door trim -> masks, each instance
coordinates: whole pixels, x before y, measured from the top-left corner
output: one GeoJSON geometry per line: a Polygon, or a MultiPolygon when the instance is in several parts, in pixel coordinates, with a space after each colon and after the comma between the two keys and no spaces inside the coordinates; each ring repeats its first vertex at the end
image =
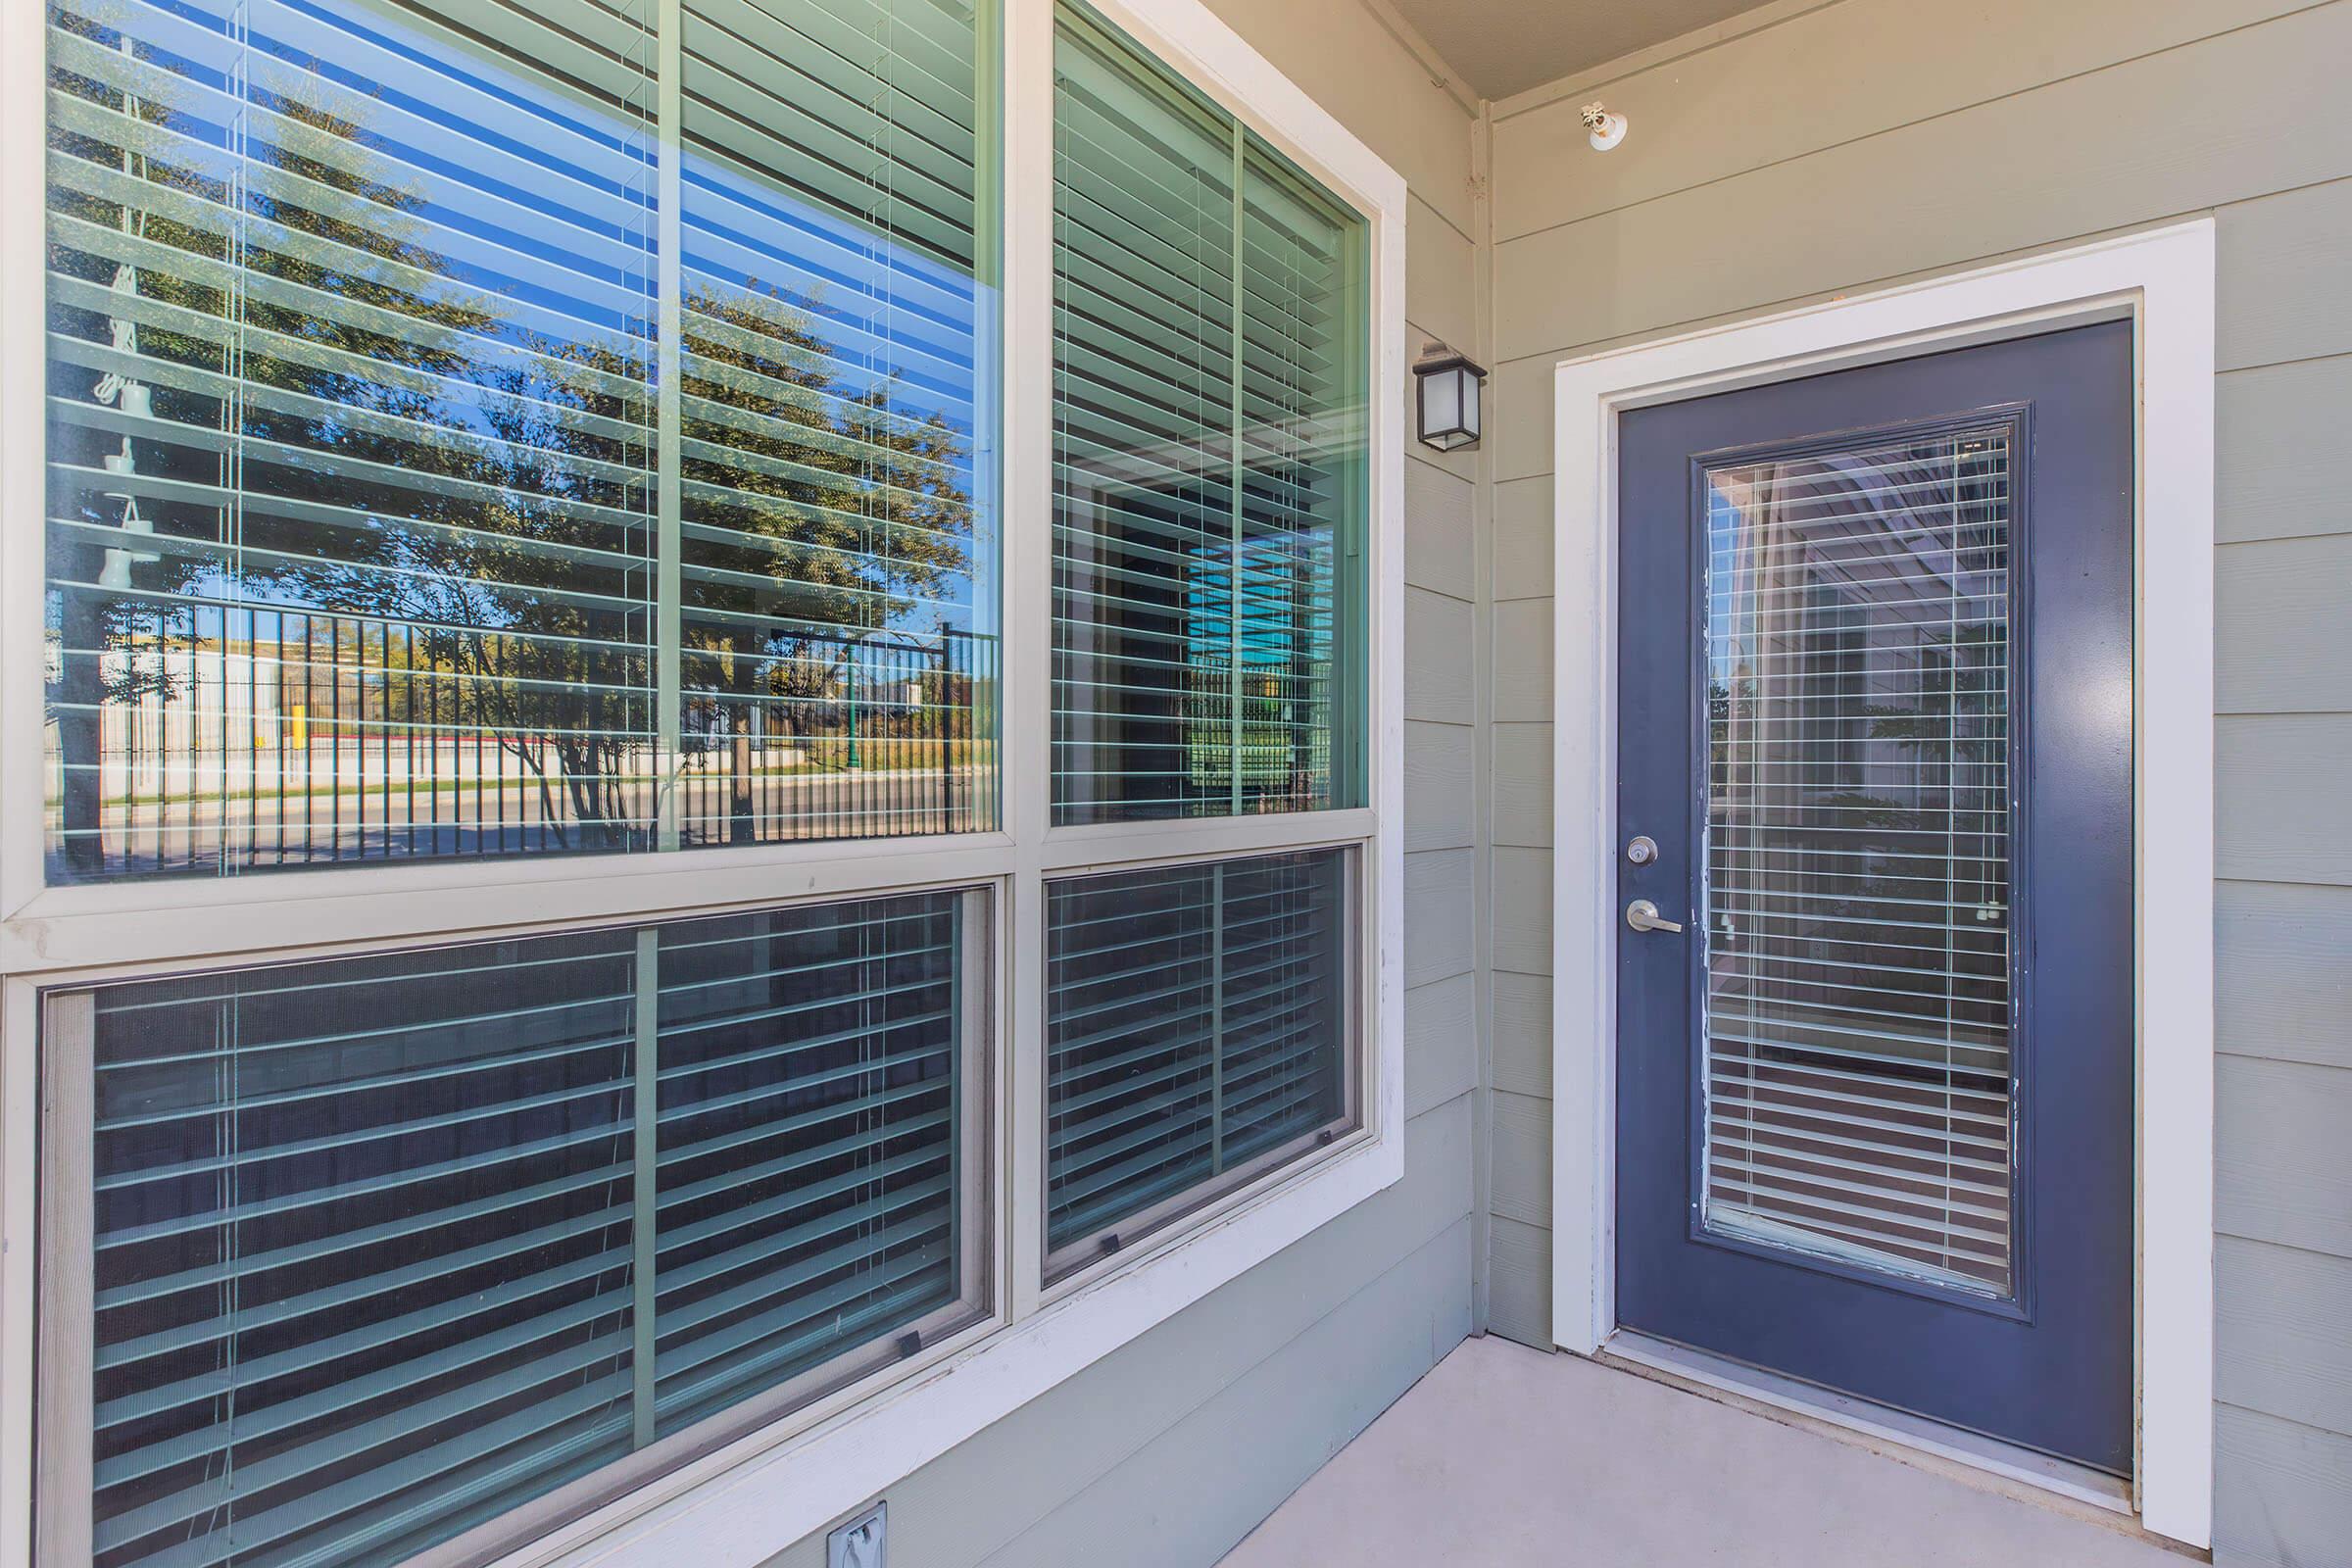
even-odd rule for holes
{"type": "Polygon", "coordinates": [[[2210,217],[1558,363],[1554,375],[1553,824],[1553,1341],[1592,1355],[1615,1334],[1614,1274],[1616,421],[1624,410],[2109,319],[2135,325],[2135,1507],[2146,1530],[2199,1548],[2210,1544],[2212,1508],[2214,1034],[2213,1015],[2213,662],[2215,240],[2210,217]]]}

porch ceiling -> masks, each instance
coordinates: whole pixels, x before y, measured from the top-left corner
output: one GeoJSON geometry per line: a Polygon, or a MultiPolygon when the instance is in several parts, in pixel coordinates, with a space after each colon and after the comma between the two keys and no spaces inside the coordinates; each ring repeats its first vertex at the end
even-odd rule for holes
{"type": "Polygon", "coordinates": [[[1758,0],[1390,0],[1480,97],[1505,97],[1751,9],[1758,0]]]}

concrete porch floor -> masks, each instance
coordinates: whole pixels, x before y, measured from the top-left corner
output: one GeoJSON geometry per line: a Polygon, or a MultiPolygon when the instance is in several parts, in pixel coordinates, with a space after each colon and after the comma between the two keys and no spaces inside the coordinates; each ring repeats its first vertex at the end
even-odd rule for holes
{"type": "Polygon", "coordinates": [[[2004,1482],[1889,1457],[1850,1441],[1624,1371],[1490,1338],[1461,1345],[1314,1476],[1225,1558],[1222,1568],[1677,1568],[1699,1562],[1765,1568],[2179,1568],[2192,1560],[2089,1516],[2088,1505],[2044,1502],[2003,1493],[2004,1482]]]}

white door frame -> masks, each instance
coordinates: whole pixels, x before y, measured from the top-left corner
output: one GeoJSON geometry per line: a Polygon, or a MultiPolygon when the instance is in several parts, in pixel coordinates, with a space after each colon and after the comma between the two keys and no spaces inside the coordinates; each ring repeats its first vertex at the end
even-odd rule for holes
{"type": "Polygon", "coordinates": [[[1554,1342],[1589,1355],[1615,1333],[1614,1267],[1616,425],[1623,411],[1707,393],[2099,320],[2133,321],[2136,373],[2135,775],[2137,1170],[2135,1502],[2145,1529],[2197,1547],[2210,1544],[2213,1442],[2213,671],[2214,226],[2208,218],[1560,363],[1555,370],[1554,838],[1553,861],[1554,1342]]]}

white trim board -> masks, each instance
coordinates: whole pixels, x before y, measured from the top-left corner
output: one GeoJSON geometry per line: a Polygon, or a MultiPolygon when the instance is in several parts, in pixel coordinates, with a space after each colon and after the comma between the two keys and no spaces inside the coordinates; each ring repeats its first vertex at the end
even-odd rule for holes
{"type": "Polygon", "coordinates": [[[1554,374],[1555,514],[1553,877],[1554,1341],[1589,1355],[1617,1330],[1614,1299],[1615,596],[1616,424],[1627,409],[2101,319],[2135,323],[2136,402],[2135,793],[2137,1126],[2136,1507],[2147,1530],[2196,1547],[2210,1544],[2212,1507],[2214,1055],[2213,1000],[2214,223],[2201,220],[1560,363],[1554,374]]]}

